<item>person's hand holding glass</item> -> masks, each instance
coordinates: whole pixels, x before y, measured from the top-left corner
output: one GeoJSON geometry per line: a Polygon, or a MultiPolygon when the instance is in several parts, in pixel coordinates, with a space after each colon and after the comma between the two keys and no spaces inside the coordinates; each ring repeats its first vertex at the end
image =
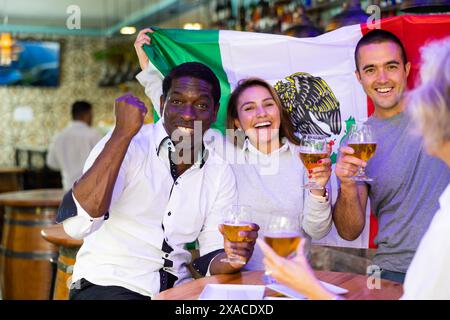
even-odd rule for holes
{"type": "Polygon", "coordinates": [[[244,205],[232,205],[224,217],[223,223],[220,227],[220,231],[224,236],[224,246],[227,257],[220,261],[236,265],[245,265],[252,254],[259,227],[252,222],[251,211],[251,207],[244,205]]]}
{"type": "MultiPolygon", "coordinates": [[[[285,211],[273,211],[264,231],[264,240],[280,257],[291,257],[296,251],[296,249],[301,240],[299,218],[297,215],[291,214],[285,211]]],[[[264,282],[269,284],[274,282],[274,279],[270,277],[271,271],[266,269],[264,279],[263,277],[264,282]]]]}
{"type": "MultiPolygon", "coordinates": [[[[376,150],[377,145],[375,137],[372,129],[370,125],[366,124],[355,124],[351,126],[347,144],[354,151],[353,156],[363,161],[367,162],[374,154],[376,150]]],[[[354,181],[373,181],[373,178],[369,177],[365,174],[365,169],[363,166],[359,166],[358,173],[351,178],[354,181]]]]}
{"type": "Polygon", "coordinates": [[[309,181],[303,185],[303,188],[312,190],[323,189],[327,183],[331,175],[331,160],[329,157],[330,151],[326,140],[326,136],[322,135],[313,135],[307,134],[302,136],[300,143],[300,157],[306,169],[305,173],[308,175],[309,181]]]}

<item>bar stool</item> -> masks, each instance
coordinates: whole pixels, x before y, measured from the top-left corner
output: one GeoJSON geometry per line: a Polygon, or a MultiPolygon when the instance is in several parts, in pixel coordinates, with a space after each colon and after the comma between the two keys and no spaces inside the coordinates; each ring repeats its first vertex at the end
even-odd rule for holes
{"type": "Polygon", "coordinates": [[[53,226],[46,227],[41,230],[42,237],[49,242],[59,247],[59,255],[57,261],[57,270],[53,275],[52,283],[53,293],[53,300],[69,300],[69,293],[70,279],[72,275],[77,253],[83,242],[82,240],[73,239],[65,233],[62,225],[51,225],[53,226]]]}

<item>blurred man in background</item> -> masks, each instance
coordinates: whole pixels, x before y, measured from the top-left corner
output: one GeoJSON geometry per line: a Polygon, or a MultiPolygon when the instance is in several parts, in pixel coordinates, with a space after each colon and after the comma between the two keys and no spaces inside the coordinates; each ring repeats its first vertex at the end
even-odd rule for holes
{"type": "Polygon", "coordinates": [[[76,101],[72,106],[72,120],[66,128],[55,136],[49,148],[46,160],[47,165],[50,169],[61,171],[63,190],[69,190],[77,179],[82,175],[83,166],[91,150],[101,138],[100,134],[96,129],[91,128],[93,115],[92,112],[92,106],[89,102],[83,101],[76,101]]]}

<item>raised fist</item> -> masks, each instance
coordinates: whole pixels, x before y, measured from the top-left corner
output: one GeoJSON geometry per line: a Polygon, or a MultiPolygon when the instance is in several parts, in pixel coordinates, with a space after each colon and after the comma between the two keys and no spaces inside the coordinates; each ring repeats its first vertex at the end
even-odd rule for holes
{"type": "Polygon", "coordinates": [[[115,130],[120,134],[131,138],[139,131],[143,124],[147,109],[144,103],[136,97],[131,94],[132,93],[128,93],[116,99],[115,104],[116,125],[115,130]]]}

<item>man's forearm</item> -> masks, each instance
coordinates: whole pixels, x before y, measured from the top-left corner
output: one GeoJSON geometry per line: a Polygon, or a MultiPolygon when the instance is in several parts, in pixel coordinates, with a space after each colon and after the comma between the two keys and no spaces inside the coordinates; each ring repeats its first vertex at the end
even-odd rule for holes
{"type": "Polygon", "coordinates": [[[113,131],[112,136],[89,170],[84,174],[76,184],[73,189],[74,196],[86,212],[94,218],[101,217],[108,211],[117,177],[132,137],[123,136],[113,131]]]}
{"type": "Polygon", "coordinates": [[[357,185],[353,185],[341,186],[338,195],[338,197],[333,209],[333,220],[340,236],[347,240],[355,240],[361,233],[365,224],[365,208],[366,200],[364,200],[364,205],[362,204],[357,185]]]}

